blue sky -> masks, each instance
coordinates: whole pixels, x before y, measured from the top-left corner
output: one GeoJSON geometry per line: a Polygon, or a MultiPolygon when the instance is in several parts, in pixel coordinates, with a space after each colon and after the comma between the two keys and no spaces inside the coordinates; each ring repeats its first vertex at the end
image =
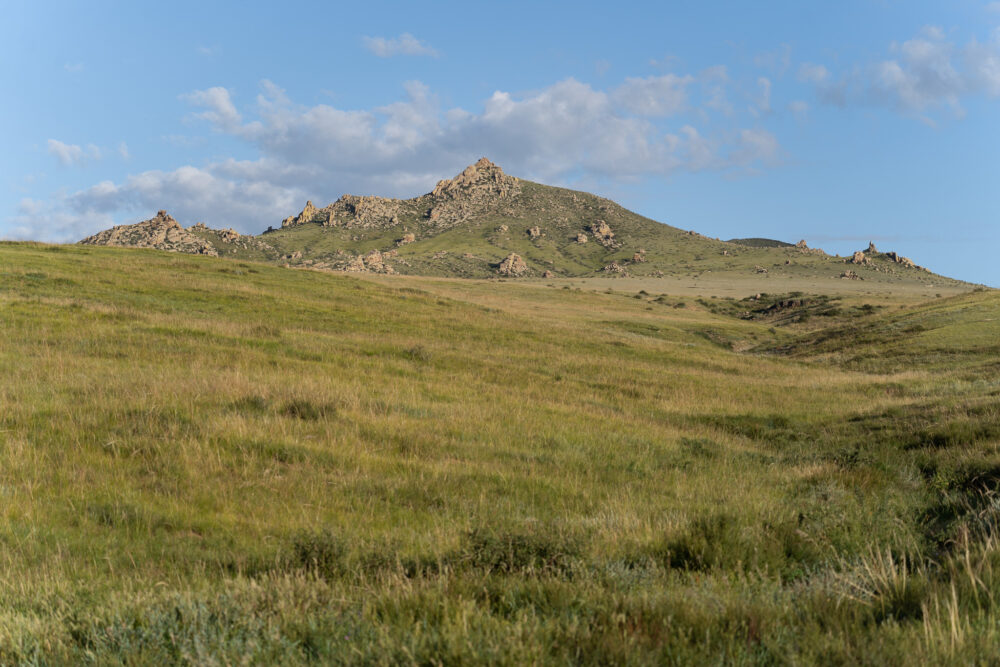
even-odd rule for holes
{"type": "Polygon", "coordinates": [[[73,241],[112,224],[141,220],[165,208],[186,225],[199,222],[256,233],[301,209],[307,198],[324,205],[346,192],[406,197],[421,194],[484,154],[516,176],[603,194],[651,218],[720,238],[763,235],[845,254],[875,241],[941,273],[1000,287],[1000,1],[847,0],[839,2],[549,2],[459,3],[409,2],[24,2],[7,0],[0,37],[0,238],[73,241]]]}

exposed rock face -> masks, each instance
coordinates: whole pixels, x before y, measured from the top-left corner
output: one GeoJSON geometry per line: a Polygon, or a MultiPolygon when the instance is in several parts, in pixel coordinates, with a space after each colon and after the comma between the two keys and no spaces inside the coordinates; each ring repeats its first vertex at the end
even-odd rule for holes
{"type": "Polygon", "coordinates": [[[496,231],[500,233],[507,233],[509,229],[508,225],[504,224],[503,224],[498,227],[496,231]]]}
{"type": "Polygon", "coordinates": [[[894,252],[889,252],[885,255],[894,262],[908,268],[917,268],[914,262],[908,258],[901,256],[894,252]]]}
{"type": "Polygon", "coordinates": [[[801,240],[795,244],[795,247],[801,249],[808,249],[808,246],[805,240],[801,240]]]}
{"type": "Polygon", "coordinates": [[[546,278],[550,278],[554,277],[554,273],[549,270],[547,270],[543,272],[542,277],[548,279],[546,278]]]}
{"type": "Polygon", "coordinates": [[[299,215],[286,218],[282,222],[282,228],[312,222],[319,212],[314,206],[311,201],[307,201],[305,206],[299,215]]]}
{"type": "Polygon", "coordinates": [[[634,263],[641,263],[646,261],[645,254],[645,250],[641,250],[635,253],[634,253],[631,261],[634,263]]]}
{"type": "Polygon", "coordinates": [[[539,238],[543,235],[539,226],[533,226],[527,230],[530,239],[534,239],[539,238]]]}
{"type": "Polygon", "coordinates": [[[324,226],[343,226],[347,228],[373,228],[390,226],[398,223],[398,216],[402,201],[395,199],[391,199],[373,196],[358,196],[345,194],[334,203],[323,209],[326,214],[324,226]]]}
{"type": "Polygon", "coordinates": [[[590,226],[590,231],[598,242],[608,247],[611,247],[615,245],[614,238],[615,234],[607,223],[603,220],[598,220],[590,226]]]}
{"type": "Polygon", "coordinates": [[[861,276],[856,273],[855,271],[851,270],[847,270],[841,274],[840,278],[844,279],[857,280],[862,280],[861,276]]]}
{"type": "Polygon", "coordinates": [[[875,254],[879,252],[878,251],[874,243],[870,241],[867,251],[867,253],[871,254],[875,254]]]}
{"type": "Polygon", "coordinates": [[[219,234],[220,238],[224,241],[231,242],[237,242],[240,238],[240,234],[232,228],[228,228],[220,231],[219,234]]]}
{"type": "Polygon", "coordinates": [[[512,197],[520,191],[520,186],[516,178],[506,175],[500,167],[483,157],[474,164],[469,166],[460,174],[453,179],[440,181],[430,195],[438,200],[471,199],[487,199],[512,197]]]}
{"type": "Polygon", "coordinates": [[[340,269],[347,272],[361,272],[374,273],[395,274],[395,269],[384,261],[386,257],[390,256],[388,253],[384,254],[377,249],[373,249],[364,255],[359,255],[351,257],[345,262],[339,265],[340,269]]]}
{"type": "Polygon", "coordinates": [[[623,275],[628,275],[627,271],[621,265],[616,262],[611,262],[611,263],[603,267],[602,272],[623,275]]]}
{"type": "Polygon", "coordinates": [[[159,249],[169,251],[218,256],[218,252],[212,244],[200,238],[182,227],[172,216],[161,209],[154,218],[134,224],[117,226],[81,240],[80,244],[159,249]]]}
{"type": "Polygon", "coordinates": [[[848,263],[859,265],[867,265],[871,264],[870,258],[866,256],[864,252],[860,251],[856,251],[848,261],[848,263]]]}
{"type": "Polygon", "coordinates": [[[513,277],[518,277],[527,273],[529,269],[527,265],[521,257],[515,253],[511,253],[501,262],[498,269],[498,273],[502,276],[513,277]]]}
{"type": "Polygon", "coordinates": [[[403,245],[413,243],[416,239],[415,234],[411,233],[405,233],[402,238],[397,241],[397,245],[403,245]]]}
{"type": "Polygon", "coordinates": [[[579,233],[578,235],[577,233],[576,241],[578,244],[582,244],[587,243],[588,239],[587,235],[583,233],[579,233]]]}
{"type": "Polygon", "coordinates": [[[767,274],[768,270],[762,266],[756,265],[753,271],[757,274],[767,274]]]}

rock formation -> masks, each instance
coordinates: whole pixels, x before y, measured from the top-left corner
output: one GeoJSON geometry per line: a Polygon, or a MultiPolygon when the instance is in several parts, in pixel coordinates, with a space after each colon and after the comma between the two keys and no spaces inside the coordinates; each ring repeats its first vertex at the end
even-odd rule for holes
{"type": "Polygon", "coordinates": [[[308,223],[313,221],[316,216],[319,212],[312,203],[311,201],[307,201],[305,206],[298,216],[294,216],[286,218],[282,221],[282,228],[308,223]]]}
{"type": "Polygon", "coordinates": [[[603,220],[598,220],[591,225],[590,230],[593,235],[598,242],[608,247],[612,247],[616,245],[614,239],[615,234],[607,223],[603,220]]]}
{"type": "Polygon", "coordinates": [[[169,251],[218,256],[218,252],[213,245],[185,229],[171,216],[165,210],[160,210],[154,218],[131,225],[119,225],[84,239],[79,243],[87,245],[98,245],[143,248],[152,248],[169,251]]]}
{"type": "Polygon", "coordinates": [[[869,257],[867,257],[865,253],[861,251],[857,251],[853,253],[851,258],[846,261],[851,264],[860,265],[870,265],[871,261],[869,257]]]}
{"type": "Polygon", "coordinates": [[[500,264],[498,270],[499,275],[509,277],[518,277],[527,273],[529,269],[527,265],[521,257],[515,253],[510,253],[500,264]]]}

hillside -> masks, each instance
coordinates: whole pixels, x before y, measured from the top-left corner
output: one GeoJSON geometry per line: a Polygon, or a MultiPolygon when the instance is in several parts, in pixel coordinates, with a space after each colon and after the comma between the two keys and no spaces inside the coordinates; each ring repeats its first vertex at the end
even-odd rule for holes
{"type": "Polygon", "coordinates": [[[215,230],[200,223],[183,230],[164,210],[152,220],[107,231],[81,241],[85,244],[143,247],[216,255],[241,260],[267,261],[298,268],[474,278],[502,277],[549,278],[612,276],[655,277],[693,277],[709,273],[739,276],[759,274],[798,281],[816,277],[874,282],[958,286],[960,282],[932,274],[900,256],[871,249],[858,258],[830,257],[821,250],[764,239],[738,239],[727,243],[644,218],[607,199],[576,191],[543,185],[509,176],[485,157],[452,179],[441,181],[432,192],[409,200],[347,195],[320,209],[309,202],[299,214],[286,218],[278,229],[271,229],[258,236],[241,235],[233,230],[215,230]],[[176,224],[171,233],[184,241],[164,239],[164,224],[176,224]]]}
{"type": "Polygon", "coordinates": [[[136,249],[1,243],[0,253],[0,615],[0,664],[461,663],[529,664],[726,663],[809,664],[989,663],[998,660],[1000,575],[995,494],[1000,475],[997,349],[1000,299],[993,290],[928,301],[918,295],[800,295],[697,299],[637,290],[595,291],[554,283],[288,271],[266,263],[136,249]]]}

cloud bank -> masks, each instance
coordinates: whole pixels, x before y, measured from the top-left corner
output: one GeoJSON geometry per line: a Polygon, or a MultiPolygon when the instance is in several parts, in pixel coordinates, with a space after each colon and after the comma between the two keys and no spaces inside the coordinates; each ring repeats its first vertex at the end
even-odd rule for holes
{"type": "MultiPolygon", "coordinates": [[[[664,177],[676,171],[755,170],[779,162],[782,152],[777,138],[761,127],[713,128],[706,115],[724,94],[725,76],[714,70],[698,77],[672,75],[630,78],[606,92],[571,78],[523,95],[498,90],[485,100],[477,113],[458,108],[445,109],[428,86],[416,81],[405,84],[402,99],[373,109],[347,110],[324,104],[305,106],[294,103],[277,85],[265,80],[253,105],[240,109],[227,88],[217,86],[180,95],[192,108],[191,116],[215,132],[244,142],[257,152],[254,160],[221,159],[204,165],[141,172],[119,182],[105,181],[62,198],[44,210],[24,211],[17,228],[33,238],[29,215],[60,215],[60,232],[70,240],[92,232],[111,217],[143,216],[164,207],[187,225],[197,221],[256,233],[299,209],[307,198],[325,203],[346,192],[406,197],[429,191],[440,178],[450,176],[482,156],[488,156],[513,174],[550,183],[569,184],[575,181],[628,181],[648,177],[664,177]],[[703,95],[693,94],[695,84],[702,83],[703,95]],[[689,117],[703,120],[699,129],[689,117]]],[[[60,144],[49,149],[69,165],[81,159],[82,148],[60,144]]]]}

